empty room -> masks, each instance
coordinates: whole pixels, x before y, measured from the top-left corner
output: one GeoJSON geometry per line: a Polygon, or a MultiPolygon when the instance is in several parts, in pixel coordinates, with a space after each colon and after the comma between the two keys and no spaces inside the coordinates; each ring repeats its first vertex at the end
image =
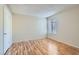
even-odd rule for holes
{"type": "Polygon", "coordinates": [[[0,5],[0,55],[79,55],[79,5],[77,4],[4,4],[0,5]]]}

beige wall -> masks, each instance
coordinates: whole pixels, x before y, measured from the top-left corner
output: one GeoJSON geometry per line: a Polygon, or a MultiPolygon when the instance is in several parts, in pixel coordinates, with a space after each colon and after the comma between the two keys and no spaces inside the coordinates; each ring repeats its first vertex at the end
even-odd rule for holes
{"type": "Polygon", "coordinates": [[[13,40],[14,42],[27,40],[38,39],[44,38],[46,35],[46,19],[44,18],[42,18],[31,16],[20,15],[14,14],[13,17],[13,25],[12,23],[13,27],[13,30],[12,28],[13,32],[13,40]]]}
{"type": "Polygon", "coordinates": [[[53,16],[49,17],[48,20],[52,19],[56,19],[57,21],[57,25],[58,23],[57,28],[57,33],[58,34],[54,35],[50,33],[49,32],[49,37],[54,38],[58,41],[63,42],[70,45],[77,47],[79,47],[79,7],[75,7],[75,8],[70,9],[62,11],[63,12],[58,13],[53,16]]]}

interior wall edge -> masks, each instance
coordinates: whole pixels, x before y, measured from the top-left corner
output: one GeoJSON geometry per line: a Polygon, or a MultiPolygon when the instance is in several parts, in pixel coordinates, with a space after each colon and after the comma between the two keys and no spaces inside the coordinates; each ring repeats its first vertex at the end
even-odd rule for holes
{"type": "Polygon", "coordinates": [[[67,42],[62,40],[58,40],[58,39],[54,37],[50,37],[48,36],[49,39],[53,39],[54,40],[65,44],[76,48],[79,48],[79,46],[72,44],[71,44],[67,42]]]}

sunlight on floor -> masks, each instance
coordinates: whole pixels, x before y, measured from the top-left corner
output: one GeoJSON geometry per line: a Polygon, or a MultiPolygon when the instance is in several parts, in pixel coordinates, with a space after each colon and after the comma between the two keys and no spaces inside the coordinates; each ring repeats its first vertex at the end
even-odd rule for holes
{"type": "Polygon", "coordinates": [[[52,54],[57,55],[58,54],[58,50],[56,45],[54,44],[50,44],[49,42],[48,47],[48,52],[49,50],[48,54],[54,55],[52,54]]]}

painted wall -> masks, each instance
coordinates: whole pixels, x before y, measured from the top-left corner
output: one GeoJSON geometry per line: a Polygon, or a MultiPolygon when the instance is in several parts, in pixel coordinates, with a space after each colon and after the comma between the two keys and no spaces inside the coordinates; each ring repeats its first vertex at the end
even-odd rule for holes
{"type": "Polygon", "coordinates": [[[13,27],[12,29],[13,31],[13,40],[14,42],[23,41],[36,39],[40,39],[46,37],[46,30],[47,32],[46,27],[46,19],[45,18],[41,18],[33,16],[28,16],[15,14],[13,16],[13,22],[12,20],[13,24],[12,23],[13,27]]]}
{"type": "Polygon", "coordinates": [[[5,50],[7,50],[10,46],[12,42],[11,38],[12,40],[12,30],[11,32],[12,27],[11,24],[12,26],[11,22],[12,18],[11,16],[12,16],[10,12],[8,7],[6,6],[8,5],[0,5],[0,54],[4,54],[5,51],[4,50],[6,45],[6,47],[9,47],[5,50]],[[5,36],[2,35],[5,33],[7,33],[7,35],[5,36]],[[4,32],[7,31],[9,32],[4,32]],[[5,46],[4,46],[4,45],[5,45],[5,46]]]}
{"type": "Polygon", "coordinates": [[[3,8],[4,7],[0,6],[0,54],[3,54],[3,8]]]}
{"type": "MultiPolygon", "coordinates": [[[[51,19],[56,19],[57,21],[57,25],[58,23],[57,28],[57,33],[58,34],[54,35],[51,33],[48,34],[48,37],[55,39],[58,41],[63,42],[70,45],[77,47],[79,47],[79,7],[74,7],[74,8],[66,10],[65,10],[54,15],[50,17],[48,17],[48,21],[51,19]]],[[[48,32],[49,32],[49,31],[48,30],[48,32]]]]}
{"type": "Polygon", "coordinates": [[[8,48],[12,45],[12,15],[8,7],[6,6],[8,5],[4,6],[4,33],[6,33],[4,36],[4,54],[6,52],[8,48]]]}

